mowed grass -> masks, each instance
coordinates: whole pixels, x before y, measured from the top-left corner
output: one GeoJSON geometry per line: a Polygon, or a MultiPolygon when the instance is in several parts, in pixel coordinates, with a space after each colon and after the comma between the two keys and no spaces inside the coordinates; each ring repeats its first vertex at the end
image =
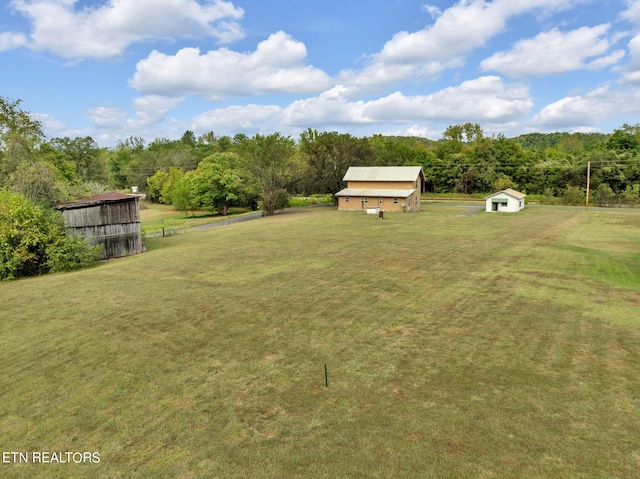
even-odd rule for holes
{"type": "Polygon", "coordinates": [[[175,210],[173,206],[155,203],[143,202],[141,206],[140,217],[141,215],[141,228],[143,235],[161,233],[164,227],[166,233],[170,234],[178,230],[215,222],[227,219],[232,215],[237,215],[252,212],[247,208],[233,207],[229,209],[228,216],[224,216],[214,213],[210,213],[203,211],[194,211],[186,213],[175,210]]]}
{"type": "Polygon", "coordinates": [[[60,477],[379,478],[557,478],[637,478],[640,471],[640,211],[530,208],[516,215],[483,213],[459,218],[454,206],[429,206],[419,214],[386,214],[384,221],[370,215],[329,210],[294,213],[173,237],[148,240],[148,252],[140,256],[108,262],[90,270],[0,284],[0,451],[99,451],[100,464],[0,464],[2,478],[60,477]],[[324,364],[328,370],[329,388],[325,387],[324,364]]]}

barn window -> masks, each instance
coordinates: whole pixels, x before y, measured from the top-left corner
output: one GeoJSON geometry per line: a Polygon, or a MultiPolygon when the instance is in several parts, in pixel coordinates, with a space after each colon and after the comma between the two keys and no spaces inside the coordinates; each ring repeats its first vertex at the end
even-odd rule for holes
{"type": "Polygon", "coordinates": [[[394,198],[393,201],[394,204],[398,204],[398,198],[394,198]]]}
{"type": "Polygon", "coordinates": [[[379,205],[382,205],[383,203],[383,198],[381,197],[379,197],[379,205]]]}
{"type": "Polygon", "coordinates": [[[364,197],[363,201],[365,202],[363,203],[368,203],[368,197],[364,197]]]}
{"type": "Polygon", "coordinates": [[[350,201],[350,197],[345,197],[345,203],[349,203],[350,201]]]}

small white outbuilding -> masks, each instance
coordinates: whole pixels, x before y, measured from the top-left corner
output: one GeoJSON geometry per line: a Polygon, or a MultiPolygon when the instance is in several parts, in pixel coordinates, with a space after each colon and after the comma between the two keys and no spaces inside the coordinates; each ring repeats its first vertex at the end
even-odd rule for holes
{"type": "Polygon", "coordinates": [[[524,208],[525,200],[526,195],[510,188],[509,188],[493,194],[486,197],[486,212],[518,212],[524,208]]]}

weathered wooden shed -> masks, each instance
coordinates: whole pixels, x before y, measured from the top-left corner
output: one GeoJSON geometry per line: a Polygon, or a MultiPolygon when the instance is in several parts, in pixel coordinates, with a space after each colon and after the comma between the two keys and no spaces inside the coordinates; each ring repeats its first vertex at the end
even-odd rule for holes
{"type": "Polygon", "coordinates": [[[131,255],[143,252],[143,248],[140,225],[140,211],[139,196],[111,192],[60,205],[58,209],[63,213],[67,235],[81,235],[88,239],[94,244],[99,244],[103,246],[103,258],[106,259],[131,255]]]}

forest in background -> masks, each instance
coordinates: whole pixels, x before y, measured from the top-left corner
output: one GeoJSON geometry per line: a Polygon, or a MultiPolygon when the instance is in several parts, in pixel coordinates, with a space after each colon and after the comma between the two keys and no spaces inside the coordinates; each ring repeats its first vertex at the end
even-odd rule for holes
{"type": "Polygon", "coordinates": [[[52,208],[56,204],[113,190],[130,191],[133,186],[147,195],[148,201],[171,204],[179,211],[203,210],[226,215],[231,206],[260,208],[267,216],[287,206],[292,196],[333,195],[345,186],[342,178],[350,166],[423,166],[426,193],[487,194],[507,188],[517,189],[547,204],[584,205],[588,167],[590,171],[591,204],[636,206],[640,203],[640,124],[622,126],[611,133],[532,133],[510,138],[500,135],[485,135],[481,126],[471,122],[448,126],[440,139],[375,135],[363,138],[333,131],[325,132],[308,129],[295,139],[281,134],[218,136],[213,131],[200,135],[188,130],[178,139],[158,138],[148,143],[141,138],[131,137],[110,148],[99,146],[92,137],[46,138],[40,120],[21,107],[21,101],[0,97],[0,280],[77,268],[93,262],[100,254],[82,238],[66,238],[61,215],[52,208]]]}
{"type": "Polygon", "coordinates": [[[578,204],[584,201],[587,176],[587,164],[591,165],[590,185],[594,201],[603,205],[615,204],[636,205],[640,198],[640,125],[623,125],[612,133],[532,133],[510,138],[500,135],[486,136],[480,125],[473,123],[449,126],[438,141],[423,138],[374,135],[362,139],[346,133],[306,130],[296,139],[281,134],[218,136],[212,131],[198,136],[188,130],[178,139],[158,138],[147,144],[142,138],[130,137],[112,148],[101,147],[90,137],[45,139],[41,123],[32,115],[21,108],[21,102],[0,98],[0,187],[20,194],[39,204],[49,205],[114,189],[126,190],[136,185],[152,201],[174,204],[178,210],[196,208],[225,213],[231,205],[261,207],[268,214],[285,205],[290,195],[334,194],[345,186],[342,179],[349,166],[392,166],[419,165],[424,168],[427,193],[491,193],[508,187],[555,202],[578,204]]]}

